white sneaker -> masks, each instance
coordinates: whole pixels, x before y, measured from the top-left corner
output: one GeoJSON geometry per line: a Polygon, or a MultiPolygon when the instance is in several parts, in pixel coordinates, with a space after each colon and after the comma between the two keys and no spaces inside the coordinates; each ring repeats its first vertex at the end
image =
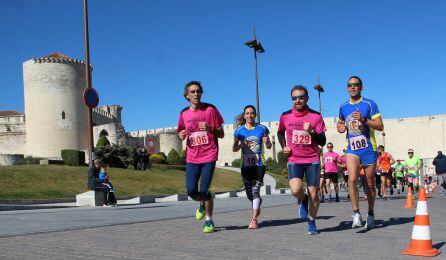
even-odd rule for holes
{"type": "Polygon", "coordinates": [[[360,213],[356,213],[352,216],[353,218],[352,228],[355,228],[362,227],[362,223],[363,221],[361,216],[360,213]]]}
{"type": "Polygon", "coordinates": [[[370,229],[374,228],[374,215],[368,215],[367,221],[366,224],[366,229],[370,229]]]}

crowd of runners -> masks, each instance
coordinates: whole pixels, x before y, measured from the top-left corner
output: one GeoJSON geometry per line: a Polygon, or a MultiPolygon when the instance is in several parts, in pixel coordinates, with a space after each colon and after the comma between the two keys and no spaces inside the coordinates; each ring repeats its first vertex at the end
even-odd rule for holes
{"type": "MultiPolygon", "coordinates": [[[[342,156],[335,152],[333,144],[327,142],[325,134],[326,128],[321,114],[308,107],[309,94],[306,88],[300,85],[294,86],[290,92],[290,110],[281,114],[277,134],[278,140],[288,161],[288,177],[291,193],[297,200],[297,211],[300,218],[307,221],[309,235],[319,234],[316,224],[317,214],[320,203],[326,200],[340,202],[339,189],[347,189],[353,213],[352,229],[364,226],[368,229],[374,228],[374,207],[376,194],[384,200],[394,194],[394,189],[399,194],[410,188],[417,192],[420,182],[420,170],[423,166],[421,159],[415,155],[412,149],[408,149],[408,157],[403,161],[394,159],[390,153],[386,152],[384,146],[377,146],[374,131],[383,131],[384,127],[380,112],[375,101],[362,96],[363,84],[359,77],[351,76],[347,82],[348,100],[340,106],[337,127],[338,132],[346,137],[342,156]],[[364,198],[368,202],[367,217],[364,223],[359,207],[359,189],[364,189],[364,198]],[[322,146],[327,147],[327,152],[322,153],[322,146]]],[[[181,111],[177,129],[179,138],[186,141],[187,152],[186,161],[186,193],[200,204],[196,212],[196,220],[205,219],[203,232],[207,233],[214,232],[214,223],[212,219],[213,207],[213,197],[209,191],[218,155],[218,138],[224,138],[223,119],[216,106],[200,101],[204,90],[199,81],[191,81],[184,86],[184,96],[190,104],[181,111]]],[[[272,145],[269,136],[269,128],[255,122],[257,108],[248,104],[236,119],[232,152],[241,152],[241,177],[244,184],[247,197],[252,205],[252,215],[248,228],[254,229],[259,227],[258,218],[260,214],[262,200],[260,190],[266,170],[264,154],[264,149],[270,149],[272,145]]]]}

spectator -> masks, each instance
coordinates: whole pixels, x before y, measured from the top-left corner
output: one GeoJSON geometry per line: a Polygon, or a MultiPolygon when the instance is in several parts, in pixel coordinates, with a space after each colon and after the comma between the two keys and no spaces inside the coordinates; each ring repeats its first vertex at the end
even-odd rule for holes
{"type": "Polygon", "coordinates": [[[133,153],[133,160],[134,170],[138,170],[139,168],[140,152],[140,146],[136,147],[138,148],[134,148],[133,153]]]}
{"type": "Polygon", "coordinates": [[[441,153],[443,152],[439,151],[438,152],[438,153],[436,157],[435,157],[433,161],[433,165],[435,166],[435,173],[436,171],[437,179],[439,184],[442,188],[441,193],[442,195],[446,195],[446,156],[441,153]]]}
{"type": "Polygon", "coordinates": [[[107,200],[109,191],[108,190],[99,180],[100,169],[103,165],[103,162],[99,159],[95,159],[97,160],[94,160],[93,166],[89,168],[88,175],[88,188],[93,191],[97,191],[106,192],[106,195],[102,204],[107,204],[107,200]]]}
{"type": "Polygon", "coordinates": [[[114,191],[112,183],[109,180],[109,176],[104,165],[100,167],[99,177],[99,181],[106,189],[106,202],[102,205],[105,206],[117,206],[117,202],[116,198],[114,194],[114,191]]]}
{"type": "Polygon", "coordinates": [[[146,171],[146,170],[150,172],[151,171],[150,160],[150,156],[146,149],[143,148],[142,151],[141,156],[142,154],[143,166],[143,170],[146,171]]]}

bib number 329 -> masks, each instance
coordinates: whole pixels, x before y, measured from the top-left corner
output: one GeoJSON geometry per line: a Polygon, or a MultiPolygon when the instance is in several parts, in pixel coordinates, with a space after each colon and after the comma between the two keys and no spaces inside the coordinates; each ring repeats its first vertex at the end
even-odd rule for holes
{"type": "Polygon", "coordinates": [[[293,130],[292,135],[292,143],[295,144],[311,144],[311,138],[310,134],[306,131],[298,130],[293,130]]]}
{"type": "Polygon", "coordinates": [[[366,137],[364,135],[360,135],[360,136],[353,137],[349,139],[351,150],[358,150],[363,149],[368,147],[368,145],[366,137]]]}
{"type": "Polygon", "coordinates": [[[190,144],[191,146],[195,146],[204,145],[209,143],[209,139],[206,131],[201,131],[197,132],[193,132],[189,137],[190,144]]]}

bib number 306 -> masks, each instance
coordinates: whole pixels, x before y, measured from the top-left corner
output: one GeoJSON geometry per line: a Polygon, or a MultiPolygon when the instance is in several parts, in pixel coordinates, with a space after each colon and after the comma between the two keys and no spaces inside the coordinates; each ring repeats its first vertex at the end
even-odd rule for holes
{"type": "Polygon", "coordinates": [[[311,138],[310,134],[306,131],[298,130],[293,130],[292,135],[292,143],[295,144],[311,144],[311,138]]]}
{"type": "Polygon", "coordinates": [[[360,136],[353,137],[349,139],[351,150],[358,150],[363,149],[368,147],[368,145],[366,137],[364,135],[360,135],[360,136]]]}
{"type": "Polygon", "coordinates": [[[206,131],[201,131],[197,132],[193,132],[189,137],[190,144],[191,146],[195,146],[204,145],[209,143],[209,139],[206,131]]]}

